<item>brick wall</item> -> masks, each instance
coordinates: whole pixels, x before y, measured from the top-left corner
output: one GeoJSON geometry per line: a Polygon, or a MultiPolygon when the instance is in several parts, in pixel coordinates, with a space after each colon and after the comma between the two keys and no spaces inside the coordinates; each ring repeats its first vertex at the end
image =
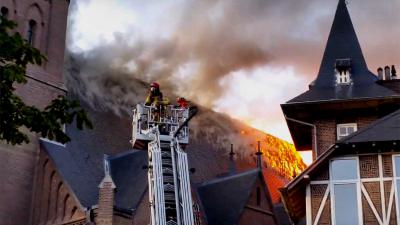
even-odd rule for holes
{"type": "MultiPolygon", "coordinates": [[[[16,21],[19,25],[17,30],[23,37],[27,37],[28,25],[30,19],[36,20],[37,24],[33,45],[41,50],[44,54],[48,56],[48,61],[40,67],[36,66],[29,66],[27,73],[28,75],[49,83],[58,87],[63,87],[63,80],[62,76],[66,26],[69,1],[65,0],[50,1],[38,0],[0,0],[0,7],[4,7],[8,8],[8,18],[16,21]]],[[[31,211],[31,202],[33,195],[33,178],[39,150],[37,136],[29,133],[30,145],[12,146],[0,142],[0,178],[3,182],[0,186],[0,224],[9,225],[22,225],[29,224],[29,220],[31,211]]],[[[17,85],[17,94],[21,96],[29,105],[35,105],[42,108],[56,96],[65,92],[29,79],[25,86],[17,85]]],[[[54,217],[55,210],[48,216],[54,217]]],[[[54,191],[52,195],[56,195],[54,191]]]]}
{"type": "Polygon", "coordinates": [[[112,180],[109,176],[106,176],[100,185],[99,192],[98,213],[96,219],[96,223],[99,225],[112,225],[113,223],[113,218],[114,196],[114,192],[115,186],[112,180]]]}
{"type": "MultiPolygon", "coordinates": [[[[344,116],[343,119],[337,118],[332,119],[332,118],[317,119],[313,121],[317,128],[317,155],[321,154],[327,150],[337,141],[337,127],[336,129],[337,124],[346,123],[357,123],[357,129],[359,130],[367,126],[379,118],[371,115],[369,116],[350,116],[348,117],[344,116]]],[[[314,144],[313,147],[314,149],[314,144]]]]}
{"type": "Polygon", "coordinates": [[[272,203],[267,195],[270,194],[265,191],[267,190],[264,183],[259,179],[258,179],[250,195],[249,199],[241,216],[238,223],[240,225],[255,224],[253,225],[261,224],[267,224],[272,225],[277,224],[275,218],[272,203]]]}
{"type": "Polygon", "coordinates": [[[54,224],[74,223],[77,221],[85,220],[85,213],[82,209],[72,193],[64,183],[62,178],[56,169],[54,165],[45,152],[41,150],[39,154],[39,158],[37,162],[33,192],[33,195],[31,209],[31,216],[29,224],[35,225],[54,224]]]}
{"type": "Polygon", "coordinates": [[[133,225],[139,225],[146,224],[150,224],[150,205],[148,197],[148,191],[146,191],[146,193],[142,196],[144,196],[141,201],[138,205],[137,209],[135,209],[133,220],[133,225]]]}
{"type": "Polygon", "coordinates": [[[11,146],[4,143],[0,143],[0,178],[1,182],[0,189],[0,224],[9,225],[21,225],[28,224],[32,194],[33,177],[35,166],[36,150],[38,145],[37,140],[35,135],[29,133],[30,143],[18,146],[11,146]]]}
{"type": "Polygon", "coordinates": [[[30,20],[35,20],[37,25],[36,26],[33,45],[48,57],[48,62],[43,65],[42,69],[47,72],[50,76],[58,79],[62,83],[62,76],[65,46],[65,41],[67,18],[69,1],[65,0],[50,1],[38,0],[0,0],[0,7],[7,7],[9,12],[8,18],[17,22],[18,26],[17,30],[23,37],[28,38],[28,25],[30,20]]]}
{"type": "MultiPolygon", "coordinates": [[[[113,221],[113,225],[132,225],[133,223],[132,219],[119,216],[114,215],[113,221]]],[[[148,223],[141,223],[144,224],[150,224],[148,223]]]]}

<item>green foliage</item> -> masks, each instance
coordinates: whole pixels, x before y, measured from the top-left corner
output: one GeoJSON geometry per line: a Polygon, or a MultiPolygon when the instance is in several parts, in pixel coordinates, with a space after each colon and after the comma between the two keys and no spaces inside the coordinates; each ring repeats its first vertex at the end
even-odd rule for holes
{"type": "Polygon", "coordinates": [[[83,127],[92,128],[92,125],[86,113],[80,106],[79,102],[66,99],[64,96],[59,96],[50,103],[43,111],[33,106],[26,105],[14,92],[13,84],[23,84],[27,82],[25,74],[28,64],[40,65],[46,60],[45,56],[41,54],[39,50],[30,45],[27,41],[23,39],[19,33],[11,31],[16,27],[17,24],[0,16],[0,139],[14,145],[29,142],[28,136],[20,130],[24,126],[31,131],[39,134],[43,137],[63,143],[70,141],[70,139],[63,131],[63,124],[69,124],[76,120],[77,128],[82,130],[83,127]]]}

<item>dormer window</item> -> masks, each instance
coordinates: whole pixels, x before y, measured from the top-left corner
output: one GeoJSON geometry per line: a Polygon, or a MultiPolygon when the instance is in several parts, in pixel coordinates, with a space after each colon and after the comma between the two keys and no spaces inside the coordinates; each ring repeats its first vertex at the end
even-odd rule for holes
{"type": "Polygon", "coordinates": [[[336,83],[339,84],[350,84],[351,82],[351,60],[349,59],[337,59],[336,62],[335,66],[336,80],[337,78],[336,83]]]}

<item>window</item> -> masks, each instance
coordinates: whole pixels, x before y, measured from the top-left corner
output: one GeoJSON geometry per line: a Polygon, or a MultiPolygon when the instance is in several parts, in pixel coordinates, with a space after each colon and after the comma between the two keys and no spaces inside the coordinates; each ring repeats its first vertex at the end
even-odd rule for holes
{"type": "Polygon", "coordinates": [[[341,159],[339,160],[333,160],[331,163],[331,175],[333,180],[354,180],[358,178],[357,164],[355,159],[341,159]]]}
{"type": "Polygon", "coordinates": [[[261,188],[259,187],[257,187],[256,192],[256,196],[257,206],[260,206],[261,204],[261,188]]]}
{"type": "Polygon", "coordinates": [[[8,14],[9,12],[8,8],[4,7],[1,7],[0,12],[2,17],[7,18],[8,18],[8,14]]]}
{"type": "Polygon", "coordinates": [[[35,34],[36,28],[37,25],[35,20],[29,20],[28,29],[28,35],[27,39],[29,44],[32,45],[34,45],[35,34]]]}
{"type": "Polygon", "coordinates": [[[357,184],[348,184],[334,184],[333,188],[334,198],[334,208],[335,212],[334,216],[335,224],[338,225],[359,225],[358,211],[357,188],[357,184]]]}
{"type": "Polygon", "coordinates": [[[332,218],[334,222],[333,225],[359,225],[360,221],[359,216],[361,213],[361,208],[359,207],[360,197],[358,163],[356,158],[346,158],[342,159],[336,159],[331,161],[330,168],[330,173],[332,200],[331,204],[332,210],[332,218]]]}
{"type": "Polygon", "coordinates": [[[337,84],[350,84],[351,82],[350,74],[351,70],[351,59],[337,59],[336,62],[335,66],[336,68],[335,70],[336,74],[337,84]]]}
{"type": "Polygon", "coordinates": [[[336,71],[337,83],[340,84],[349,84],[351,80],[350,79],[350,71],[345,70],[343,71],[336,71]]]}
{"type": "Polygon", "coordinates": [[[357,131],[357,124],[355,123],[350,123],[346,124],[338,124],[337,127],[337,140],[339,140],[357,131]]]}

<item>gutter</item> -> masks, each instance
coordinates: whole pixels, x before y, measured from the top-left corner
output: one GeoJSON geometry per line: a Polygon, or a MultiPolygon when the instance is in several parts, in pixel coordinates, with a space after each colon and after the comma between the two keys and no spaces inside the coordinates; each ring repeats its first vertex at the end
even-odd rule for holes
{"type": "Polygon", "coordinates": [[[317,157],[317,152],[318,154],[317,147],[317,130],[316,125],[302,121],[295,119],[287,117],[285,113],[284,115],[286,120],[298,123],[303,125],[310,126],[314,129],[313,140],[314,138],[314,152],[313,152],[315,156],[315,159],[313,159],[314,161],[317,157]]]}

